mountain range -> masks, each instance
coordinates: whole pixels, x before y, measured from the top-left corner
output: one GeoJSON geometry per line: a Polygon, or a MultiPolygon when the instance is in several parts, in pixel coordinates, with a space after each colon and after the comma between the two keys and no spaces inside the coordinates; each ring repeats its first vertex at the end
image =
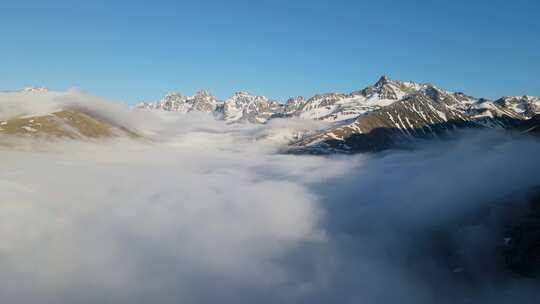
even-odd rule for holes
{"type": "MultiPolygon", "coordinates": [[[[300,96],[292,98],[282,103],[263,96],[257,96],[244,92],[238,92],[223,102],[206,91],[200,91],[190,97],[175,92],[167,94],[162,100],[155,102],[144,102],[135,106],[135,110],[166,111],[182,113],[201,112],[213,115],[215,119],[231,124],[240,123],[265,124],[275,119],[287,119],[323,121],[326,127],[314,131],[300,132],[284,150],[289,153],[316,154],[374,152],[407,145],[420,139],[442,138],[459,130],[485,128],[507,129],[515,132],[540,134],[540,97],[526,96],[507,96],[495,100],[473,97],[460,92],[450,92],[434,85],[393,80],[383,75],[377,82],[363,89],[347,93],[326,93],[307,98],[300,96]]],[[[0,121],[0,134],[31,136],[44,135],[77,139],[122,136],[138,137],[137,132],[103,117],[76,107],[72,107],[41,115],[20,115],[0,121]]],[[[29,88],[6,94],[19,94],[26,98],[34,98],[56,93],[50,92],[45,88],[29,88]]]]}
{"type": "Polygon", "coordinates": [[[288,151],[296,153],[309,153],[318,154],[367,152],[383,150],[413,141],[420,138],[428,138],[444,136],[458,129],[471,128],[498,128],[513,129],[523,132],[538,132],[538,125],[540,110],[540,97],[526,96],[508,96],[493,100],[469,96],[461,92],[451,92],[441,89],[434,85],[393,80],[383,75],[376,83],[363,89],[347,93],[329,93],[316,95],[310,98],[298,97],[291,98],[283,103],[261,96],[256,96],[243,92],[238,92],[225,101],[220,101],[206,91],[201,91],[193,96],[184,96],[178,93],[170,93],[158,102],[145,102],[138,104],[136,108],[156,110],[174,111],[183,113],[196,112],[212,113],[216,118],[231,123],[258,123],[263,124],[274,118],[294,118],[320,120],[330,123],[328,128],[314,134],[310,134],[291,144],[288,151]]]}

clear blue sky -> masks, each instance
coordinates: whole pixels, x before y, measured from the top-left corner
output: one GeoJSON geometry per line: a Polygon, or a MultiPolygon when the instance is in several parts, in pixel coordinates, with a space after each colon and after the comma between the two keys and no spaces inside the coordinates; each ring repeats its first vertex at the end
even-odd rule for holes
{"type": "Polygon", "coordinates": [[[42,85],[58,90],[76,87],[97,95],[129,102],[159,98],[172,89],[189,95],[204,87],[222,99],[236,91],[243,90],[280,99],[295,95],[310,95],[330,91],[346,92],[364,87],[376,81],[380,75],[387,74],[396,79],[434,83],[446,89],[463,91],[468,94],[493,98],[502,95],[540,95],[540,0],[460,0],[390,1],[254,0],[140,1],[0,0],[0,89],[14,89],[29,85],[42,85]]]}

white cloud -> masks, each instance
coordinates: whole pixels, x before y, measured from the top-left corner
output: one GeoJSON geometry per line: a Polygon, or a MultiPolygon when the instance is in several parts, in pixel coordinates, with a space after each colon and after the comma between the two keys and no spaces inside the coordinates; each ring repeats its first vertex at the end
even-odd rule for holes
{"type": "Polygon", "coordinates": [[[376,155],[321,157],[276,154],[282,144],[297,130],[314,130],[321,125],[304,121],[276,121],[264,126],[228,125],[201,114],[181,116],[170,113],[134,111],[77,93],[67,93],[44,103],[65,106],[78,106],[147,134],[152,141],[119,139],[100,143],[31,141],[30,150],[0,150],[0,301],[7,303],[294,303],[411,303],[454,302],[458,299],[505,301],[519,294],[525,302],[537,291],[522,280],[492,282],[486,268],[497,255],[488,249],[496,236],[485,222],[454,224],[479,207],[540,183],[540,144],[534,140],[488,132],[472,133],[457,140],[424,147],[414,151],[391,151],[376,155]],[[452,239],[461,254],[446,265],[431,241],[436,233],[452,239]],[[465,280],[451,272],[454,265],[474,274],[474,288],[468,289],[465,280]]]}

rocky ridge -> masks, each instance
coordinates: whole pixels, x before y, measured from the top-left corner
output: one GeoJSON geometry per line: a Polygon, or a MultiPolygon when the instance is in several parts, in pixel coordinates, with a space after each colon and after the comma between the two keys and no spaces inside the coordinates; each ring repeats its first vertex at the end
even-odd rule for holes
{"type": "MultiPolygon", "coordinates": [[[[398,144],[420,138],[440,137],[463,128],[524,128],[531,119],[540,113],[540,98],[531,96],[513,96],[503,97],[494,101],[470,96],[460,92],[449,92],[431,84],[423,84],[393,80],[383,75],[376,83],[363,89],[347,93],[333,93],[319,94],[307,99],[301,96],[291,98],[285,103],[280,103],[263,96],[254,96],[244,92],[235,93],[232,97],[224,101],[220,101],[205,92],[205,98],[201,98],[199,93],[193,97],[184,97],[180,95],[168,95],[161,101],[154,103],[143,103],[137,106],[144,109],[156,109],[186,113],[194,111],[212,113],[219,119],[232,123],[240,122],[265,123],[274,118],[299,118],[325,121],[332,124],[329,128],[315,134],[310,134],[291,145],[290,151],[302,153],[328,153],[339,152],[346,153],[376,151],[392,147],[398,144]]],[[[531,130],[537,128],[533,125],[526,128],[531,130]]]]}

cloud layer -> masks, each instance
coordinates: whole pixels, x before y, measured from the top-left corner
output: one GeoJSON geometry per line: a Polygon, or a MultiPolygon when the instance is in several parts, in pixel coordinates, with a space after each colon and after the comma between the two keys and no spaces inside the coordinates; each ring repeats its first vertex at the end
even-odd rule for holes
{"type": "Polygon", "coordinates": [[[311,122],[278,120],[266,126],[226,125],[202,114],[181,116],[165,113],[136,112],[71,92],[65,105],[84,107],[148,135],[151,141],[117,140],[101,143],[32,141],[30,150],[0,150],[0,157],[0,301],[7,303],[402,303],[532,302],[540,296],[537,282],[504,273],[493,249],[501,240],[501,231],[496,230],[500,214],[476,216],[483,207],[497,207],[497,203],[540,183],[540,145],[537,140],[494,132],[465,133],[460,139],[423,146],[413,151],[390,151],[382,154],[333,157],[316,157],[277,154],[280,146],[296,133],[321,127],[311,122]]]}

